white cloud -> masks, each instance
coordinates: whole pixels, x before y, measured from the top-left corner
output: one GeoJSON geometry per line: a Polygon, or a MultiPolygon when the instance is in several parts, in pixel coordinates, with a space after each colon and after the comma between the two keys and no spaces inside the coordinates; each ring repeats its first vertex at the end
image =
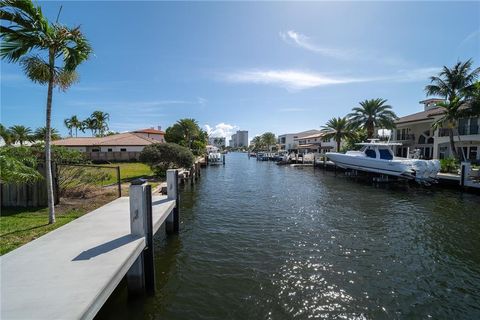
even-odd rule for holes
{"type": "Polygon", "coordinates": [[[197,97],[197,103],[201,105],[205,105],[208,101],[207,99],[201,97],[197,97]]]}
{"type": "Polygon", "coordinates": [[[228,74],[224,76],[224,79],[229,82],[240,83],[253,83],[275,85],[285,88],[292,91],[296,91],[316,87],[329,85],[368,81],[367,79],[359,79],[335,77],[325,75],[317,73],[293,70],[247,70],[245,71],[240,71],[228,74]]]}
{"type": "Polygon", "coordinates": [[[430,76],[436,75],[440,72],[441,68],[437,67],[424,67],[426,68],[406,69],[398,70],[397,72],[389,76],[383,78],[378,80],[389,80],[401,82],[408,82],[423,81],[428,82],[430,76]]]}
{"type": "Polygon", "coordinates": [[[283,40],[289,44],[292,44],[310,51],[318,53],[323,55],[337,58],[350,59],[354,55],[358,54],[358,52],[352,50],[340,49],[329,47],[321,46],[312,42],[310,38],[307,36],[289,29],[286,33],[280,31],[280,35],[283,40]]]}
{"type": "Polygon", "coordinates": [[[223,137],[228,138],[238,130],[239,130],[239,127],[237,126],[221,122],[213,127],[207,124],[203,126],[211,138],[212,137],[223,137]]]}
{"type": "Polygon", "coordinates": [[[386,53],[381,53],[369,50],[363,50],[348,48],[338,48],[327,46],[317,44],[308,36],[292,30],[279,33],[281,38],[288,44],[302,48],[309,51],[329,57],[345,60],[351,60],[376,63],[382,63],[386,65],[397,66],[404,66],[408,65],[408,61],[400,57],[386,53]]]}
{"type": "MultiPolygon", "coordinates": [[[[421,68],[401,69],[391,73],[376,76],[362,77],[349,77],[339,76],[308,71],[288,70],[248,70],[238,71],[221,75],[224,81],[235,83],[247,83],[273,85],[285,88],[290,91],[298,91],[306,89],[331,85],[358,83],[366,82],[383,81],[405,82],[428,81],[429,77],[438,73],[441,68],[435,67],[425,67],[421,68]]],[[[283,112],[298,111],[291,108],[285,108],[283,112]]]]}

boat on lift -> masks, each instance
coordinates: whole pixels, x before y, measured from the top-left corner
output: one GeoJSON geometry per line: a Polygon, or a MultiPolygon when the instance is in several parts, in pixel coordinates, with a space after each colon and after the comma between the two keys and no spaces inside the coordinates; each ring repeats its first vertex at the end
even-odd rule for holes
{"type": "Polygon", "coordinates": [[[401,143],[380,142],[378,139],[370,139],[369,142],[357,144],[362,146],[359,151],[348,151],[345,153],[327,152],[326,156],[339,167],[346,169],[350,169],[374,173],[408,179],[427,184],[435,181],[440,170],[440,164],[438,160],[428,160],[405,158],[395,157],[392,148],[394,146],[401,145],[401,143]]]}
{"type": "Polygon", "coordinates": [[[211,165],[219,165],[223,164],[223,160],[224,154],[223,156],[221,152],[219,152],[219,149],[215,147],[211,148],[208,154],[208,164],[211,165]]]}

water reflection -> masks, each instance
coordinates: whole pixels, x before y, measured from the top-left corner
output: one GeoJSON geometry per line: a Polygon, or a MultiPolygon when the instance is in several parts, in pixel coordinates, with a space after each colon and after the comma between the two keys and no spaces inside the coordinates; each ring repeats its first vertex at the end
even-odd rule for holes
{"type": "Polygon", "coordinates": [[[479,197],[447,190],[425,188],[404,184],[380,187],[317,170],[276,166],[272,163],[248,160],[245,154],[228,154],[226,167],[207,168],[196,186],[186,185],[181,195],[181,232],[178,237],[165,240],[160,237],[156,245],[158,292],[154,298],[132,302],[109,302],[105,309],[121,310],[120,305],[127,305],[125,312],[102,312],[102,318],[169,319],[297,319],[323,318],[336,319],[437,318],[473,319],[480,318],[480,209],[479,197]]]}

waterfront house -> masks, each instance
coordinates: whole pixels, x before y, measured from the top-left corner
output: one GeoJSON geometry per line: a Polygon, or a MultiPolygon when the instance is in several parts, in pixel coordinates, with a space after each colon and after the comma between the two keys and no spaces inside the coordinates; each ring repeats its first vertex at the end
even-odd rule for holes
{"type": "MultiPolygon", "coordinates": [[[[445,100],[442,99],[428,99],[419,102],[425,106],[423,111],[405,116],[396,120],[396,129],[392,131],[391,141],[395,142],[402,143],[402,146],[396,146],[394,151],[397,156],[407,157],[408,150],[418,149],[422,158],[429,159],[441,159],[446,158],[452,155],[450,148],[449,138],[447,129],[443,128],[436,130],[432,130],[432,124],[443,115],[443,109],[437,105],[445,100]]],[[[476,162],[480,161],[480,149],[479,116],[461,119],[458,121],[458,133],[454,137],[455,145],[460,155],[464,154],[466,159],[476,162]]]]}
{"type": "Polygon", "coordinates": [[[302,138],[311,135],[320,133],[320,131],[318,130],[312,129],[314,130],[309,130],[297,133],[290,133],[279,135],[277,141],[280,147],[279,149],[288,151],[289,150],[293,150],[297,148],[298,144],[295,140],[296,139],[302,138]]]}
{"type": "Polygon", "coordinates": [[[319,132],[317,133],[297,138],[294,139],[295,143],[295,150],[298,150],[299,153],[320,153],[322,154],[326,152],[338,152],[337,148],[337,144],[334,138],[325,138],[325,132],[319,132]]]}
{"type": "Polygon", "coordinates": [[[53,141],[52,144],[58,146],[63,146],[67,148],[77,150],[84,153],[89,160],[96,161],[134,161],[139,159],[139,156],[144,147],[156,143],[160,143],[164,142],[163,135],[153,132],[145,132],[151,129],[147,129],[133,132],[128,132],[102,137],[74,137],[53,141]]]}
{"type": "Polygon", "coordinates": [[[154,129],[153,127],[150,128],[133,131],[133,133],[135,133],[141,136],[149,138],[156,140],[161,143],[165,142],[165,132],[161,130],[161,126],[157,126],[158,129],[154,129]]]}

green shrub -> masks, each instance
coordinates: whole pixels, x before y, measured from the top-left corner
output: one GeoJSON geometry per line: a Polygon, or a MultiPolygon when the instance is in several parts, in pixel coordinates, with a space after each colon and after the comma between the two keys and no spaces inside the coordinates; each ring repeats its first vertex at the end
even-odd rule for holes
{"type": "Polygon", "coordinates": [[[456,173],[459,167],[459,165],[456,159],[452,157],[449,158],[441,159],[440,160],[440,171],[446,173],[456,173]]]}
{"type": "Polygon", "coordinates": [[[144,148],[140,155],[140,161],[150,166],[155,175],[165,177],[167,169],[176,168],[190,168],[194,162],[194,155],[188,148],[172,143],[156,143],[148,146],[144,148]]]}

